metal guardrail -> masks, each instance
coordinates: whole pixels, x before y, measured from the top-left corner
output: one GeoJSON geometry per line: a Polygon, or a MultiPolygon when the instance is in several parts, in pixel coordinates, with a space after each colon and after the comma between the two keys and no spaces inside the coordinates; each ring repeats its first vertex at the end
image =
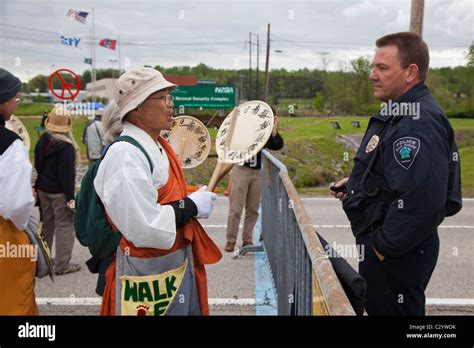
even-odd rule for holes
{"type": "Polygon", "coordinates": [[[262,219],[263,243],[268,256],[275,290],[277,297],[278,315],[356,315],[321,244],[297,192],[288,175],[286,166],[265,150],[262,153],[262,219]]]}

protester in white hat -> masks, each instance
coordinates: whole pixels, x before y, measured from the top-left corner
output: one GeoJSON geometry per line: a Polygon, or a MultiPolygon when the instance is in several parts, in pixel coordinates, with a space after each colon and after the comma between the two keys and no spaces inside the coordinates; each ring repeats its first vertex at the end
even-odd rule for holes
{"type": "Polygon", "coordinates": [[[139,68],[127,72],[120,77],[115,86],[114,98],[118,108],[118,117],[123,121],[123,131],[119,139],[128,136],[138,143],[142,149],[124,140],[111,145],[101,163],[94,181],[94,187],[104,206],[110,221],[122,235],[116,258],[107,271],[101,313],[105,315],[124,314],[152,315],[173,314],[208,314],[207,285],[204,264],[216,263],[222,256],[217,247],[210,239],[196,218],[208,218],[211,214],[216,195],[203,189],[186,197],[186,183],[178,160],[171,147],[160,135],[161,131],[170,128],[173,122],[173,101],[170,93],[176,86],[165,79],[161,73],[151,68],[139,68]],[[149,283],[151,287],[159,283],[166,272],[171,272],[176,279],[183,279],[178,287],[169,290],[166,302],[150,299],[129,303],[137,300],[136,296],[122,298],[122,286],[126,286],[125,292],[132,291],[135,287],[129,288],[130,282],[149,283]],[[182,303],[177,299],[184,296],[187,300],[182,303]],[[129,275],[134,278],[125,280],[129,275]]]}
{"type": "Polygon", "coordinates": [[[0,68],[0,245],[8,246],[8,250],[20,252],[21,250],[32,251],[31,255],[8,254],[0,256],[0,315],[37,315],[38,311],[35,299],[35,284],[36,262],[33,255],[34,251],[33,245],[24,231],[27,226],[34,204],[31,182],[32,167],[29,161],[28,153],[19,136],[5,127],[5,122],[10,119],[20,100],[21,81],[5,69],[0,68]]]}

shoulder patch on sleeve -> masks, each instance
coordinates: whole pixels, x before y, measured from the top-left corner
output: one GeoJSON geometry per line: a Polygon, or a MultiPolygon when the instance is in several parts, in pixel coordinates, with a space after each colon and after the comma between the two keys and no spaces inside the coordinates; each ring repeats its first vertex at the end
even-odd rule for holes
{"type": "Polygon", "coordinates": [[[420,140],[416,138],[412,137],[403,137],[393,142],[393,151],[395,159],[398,164],[404,168],[408,170],[412,165],[419,151],[421,144],[420,140]]]}

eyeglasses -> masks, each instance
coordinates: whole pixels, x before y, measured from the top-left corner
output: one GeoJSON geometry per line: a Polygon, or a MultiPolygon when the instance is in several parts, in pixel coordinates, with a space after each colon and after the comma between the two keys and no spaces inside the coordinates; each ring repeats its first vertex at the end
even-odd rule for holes
{"type": "Polygon", "coordinates": [[[22,99],[20,98],[16,98],[15,101],[16,104],[20,104],[22,101],[22,99]]]}
{"type": "Polygon", "coordinates": [[[167,106],[171,106],[173,101],[172,95],[171,94],[167,94],[159,97],[150,97],[147,99],[164,99],[166,107],[167,106]]]}

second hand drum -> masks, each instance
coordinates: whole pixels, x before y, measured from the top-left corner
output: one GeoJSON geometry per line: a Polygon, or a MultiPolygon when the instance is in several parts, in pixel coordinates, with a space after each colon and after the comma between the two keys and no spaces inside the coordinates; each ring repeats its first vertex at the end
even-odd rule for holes
{"type": "Polygon", "coordinates": [[[229,114],[221,125],[217,134],[216,141],[216,149],[218,156],[218,162],[215,169],[208,186],[208,190],[212,191],[222,178],[232,169],[233,165],[254,159],[258,152],[261,151],[269,139],[271,135],[274,124],[274,115],[272,109],[267,103],[257,100],[249,101],[237,107],[229,114]]]}
{"type": "Polygon", "coordinates": [[[17,116],[12,115],[12,116],[9,121],[6,121],[6,125],[5,123],[6,128],[14,132],[19,136],[26,147],[28,151],[29,151],[31,144],[30,138],[25,126],[17,116]]]}
{"type": "Polygon", "coordinates": [[[196,118],[187,115],[183,115],[174,118],[173,124],[171,128],[162,132],[161,136],[169,142],[177,156],[183,169],[187,169],[197,167],[207,159],[211,148],[211,138],[208,130],[204,124],[196,118]]]}

